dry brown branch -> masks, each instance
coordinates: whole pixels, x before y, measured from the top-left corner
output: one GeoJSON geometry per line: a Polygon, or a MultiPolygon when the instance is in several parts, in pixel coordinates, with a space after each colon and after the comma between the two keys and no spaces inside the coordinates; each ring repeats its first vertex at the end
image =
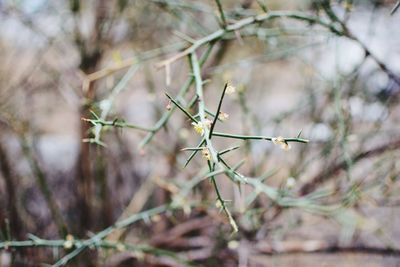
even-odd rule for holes
{"type": "Polygon", "coordinates": [[[161,233],[152,237],[150,243],[154,246],[168,245],[168,244],[190,232],[195,230],[199,230],[206,227],[209,227],[215,224],[216,222],[206,215],[205,217],[190,220],[186,222],[180,224],[176,226],[170,230],[166,232],[161,233]]]}
{"type": "Polygon", "coordinates": [[[263,254],[272,255],[282,254],[303,253],[343,253],[347,252],[372,254],[400,256],[400,250],[395,248],[391,248],[368,246],[359,245],[351,246],[341,246],[336,244],[332,244],[328,242],[321,240],[298,240],[296,241],[284,241],[272,243],[264,241],[261,242],[256,245],[256,249],[263,254]]]}
{"type": "MultiPolygon", "coordinates": [[[[301,195],[305,195],[311,192],[321,184],[326,182],[330,179],[334,177],[340,170],[346,168],[347,164],[345,160],[343,160],[338,162],[330,164],[330,166],[323,170],[312,178],[312,179],[301,187],[300,192],[301,195]]],[[[358,153],[350,159],[354,164],[364,159],[376,156],[386,152],[392,151],[400,148],[400,139],[399,139],[380,145],[374,148],[365,150],[358,153]]]]}

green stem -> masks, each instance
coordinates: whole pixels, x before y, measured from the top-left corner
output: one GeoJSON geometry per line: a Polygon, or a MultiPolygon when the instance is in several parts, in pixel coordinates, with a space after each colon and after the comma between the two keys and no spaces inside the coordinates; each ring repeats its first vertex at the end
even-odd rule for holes
{"type": "MultiPolygon", "coordinates": [[[[108,97],[108,98],[103,100],[106,105],[105,104],[103,108],[100,104],[101,112],[100,119],[105,120],[111,110],[117,96],[120,92],[126,89],[128,83],[137,71],[139,67],[135,64],[133,64],[126,73],[123,77],[118,83],[112,90],[108,97]]],[[[100,137],[101,139],[101,134],[103,125],[99,124],[95,124],[95,129],[94,138],[96,143],[101,142],[100,137]]],[[[139,127],[135,127],[136,130],[139,127]]]]}
{"type": "Polygon", "coordinates": [[[200,119],[201,122],[204,127],[204,136],[206,144],[207,147],[211,155],[212,161],[213,163],[217,163],[218,159],[217,154],[210,140],[209,135],[209,129],[205,126],[207,125],[206,118],[205,106],[204,102],[203,85],[201,75],[199,62],[198,62],[196,54],[192,53],[190,56],[191,61],[191,65],[195,79],[196,91],[198,98],[197,102],[198,106],[198,111],[200,119]]]}
{"type": "Polygon", "coordinates": [[[218,119],[222,104],[223,100],[228,84],[227,82],[225,85],[219,101],[218,107],[214,117],[214,120],[211,125],[209,135],[209,139],[213,138],[212,137],[212,134],[216,123],[218,119]]]}
{"type": "Polygon", "coordinates": [[[392,15],[395,13],[400,6],[400,1],[397,1],[397,2],[393,8],[390,13],[392,15]]]}
{"type": "MultiPolygon", "coordinates": [[[[165,112],[162,116],[156,123],[153,128],[153,131],[152,131],[146,135],[146,136],[139,145],[141,148],[150,142],[158,131],[163,127],[164,127],[176,109],[176,106],[173,106],[170,111],[165,112]]],[[[195,77],[191,76],[186,81],[179,92],[177,96],[178,99],[184,96],[188,91],[190,87],[194,82],[194,78],[195,77]]],[[[207,49],[202,56],[200,60],[200,64],[203,65],[210,54],[213,46],[211,43],[210,45],[207,49]]]]}
{"type": "Polygon", "coordinates": [[[233,146],[235,147],[231,147],[226,149],[219,152],[218,155],[220,156],[235,150],[240,148],[240,146],[233,146]]]}
{"type": "MultiPolygon", "coordinates": [[[[197,154],[198,150],[194,150],[196,151],[193,151],[186,161],[184,165],[184,169],[194,157],[197,154]]],[[[205,143],[205,139],[203,138],[200,142],[198,146],[196,147],[198,148],[203,147],[201,146],[205,143]]]]}
{"type": "MultiPolygon", "coordinates": [[[[203,89],[203,85],[201,75],[199,62],[197,61],[197,57],[195,53],[191,54],[190,53],[191,65],[195,79],[196,91],[198,98],[197,102],[199,115],[201,123],[206,126],[206,114],[205,109],[203,89]]],[[[219,161],[218,154],[214,148],[211,141],[209,137],[210,133],[208,128],[204,126],[204,139],[208,150],[211,156],[211,162],[209,159],[208,162],[210,172],[213,172],[215,170],[215,166],[217,166],[221,169],[225,169],[219,161]]],[[[223,199],[220,193],[214,176],[210,176],[211,180],[215,189],[219,203],[220,203],[223,210],[227,216],[230,224],[234,232],[238,231],[237,225],[230,212],[227,208],[223,199]]]]}
{"type": "MultiPolygon", "coordinates": [[[[220,192],[214,176],[211,176],[210,178],[216,193],[217,197],[217,199],[223,210],[227,216],[229,220],[229,222],[232,228],[234,233],[238,232],[238,227],[229,210],[226,206],[225,201],[222,197],[221,193],[220,192]]],[[[211,173],[215,170],[214,169],[211,165],[211,163],[209,160],[208,163],[210,173],[211,173]]]]}
{"type": "Polygon", "coordinates": [[[197,123],[197,120],[182,106],[177,102],[179,101],[177,101],[170,96],[169,97],[168,93],[165,93],[168,99],[176,106],[186,115],[194,122],[197,123]]]}
{"type": "MultiPolygon", "coordinates": [[[[262,136],[251,136],[232,134],[218,132],[214,132],[213,135],[214,136],[230,138],[234,139],[249,140],[264,140],[271,141],[275,138],[274,137],[262,136]]],[[[308,143],[309,141],[310,140],[299,138],[283,138],[283,141],[287,142],[291,142],[308,143]]]]}
{"type": "Polygon", "coordinates": [[[218,10],[220,14],[221,19],[223,28],[226,28],[227,24],[224,12],[220,0],[215,0],[216,4],[217,4],[218,10]]]}
{"type": "Polygon", "coordinates": [[[96,126],[96,125],[107,126],[111,126],[119,128],[128,128],[140,130],[148,132],[152,132],[155,131],[155,128],[149,128],[137,125],[127,123],[123,121],[118,121],[118,119],[116,119],[112,121],[108,121],[101,119],[88,119],[82,118],[82,120],[89,122],[96,126]]]}
{"type": "Polygon", "coordinates": [[[83,241],[79,246],[52,265],[52,267],[60,267],[66,264],[78,255],[89,247],[93,246],[100,243],[102,239],[103,239],[117,229],[124,228],[138,221],[148,219],[153,216],[166,211],[169,207],[167,205],[163,205],[152,209],[139,213],[133,215],[121,221],[117,222],[113,225],[106,228],[95,235],[89,239],[83,241]]]}
{"type": "Polygon", "coordinates": [[[318,17],[306,14],[307,13],[292,11],[277,11],[273,12],[264,13],[259,15],[246,18],[241,20],[234,24],[228,26],[224,29],[220,29],[200,39],[195,42],[189,47],[174,56],[159,63],[158,67],[166,66],[179,59],[193,53],[200,47],[206,44],[214,42],[220,39],[227,33],[236,31],[249,25],[279,18],[289,18],[303,21],[307,22],[311,24],[317,24],[323,27],[328,29],[332,32],[339,36],[343,36],[343,32],[337,29],[332,23],[326,22],[322,20],[318,17]]]}

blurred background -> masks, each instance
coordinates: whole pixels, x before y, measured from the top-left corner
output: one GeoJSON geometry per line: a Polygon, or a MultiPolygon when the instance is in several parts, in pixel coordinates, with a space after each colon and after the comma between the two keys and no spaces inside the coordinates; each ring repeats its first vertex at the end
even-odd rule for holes
{"type": "Polygon", "coordinates": [[[54,263],[79,246],[79,240],[87,240],[117,221],[156,207],[163,207],[160,212],[141,217],[137,222],[118,228],[71,259],[66,266],[291,266],[398,266],[400,262],[400,162],[400,59],[400,11],[393,10],[397,1],[383,0],[336,1],[288,0],[221,0],[225,19],[221,19],[217,1],[171,0],[81,0],[59,1],[37,0],[0,0],[0,266],[37,266],[54,263]],[[180,93],[192,76],[189,59],[185,56],[161,67],[160,63],[221,28],[225,22],[230,25],[265,12],[300,12],[320,19],[332,27],[298,19],[280,18],[254,23],[228,33],[214,43],[201,46],[195,51],[200,59],[207,57],[201,70],[204,82],[205,102],[210,114],[216,111],[225,82],[236,89],[224,98],[221,110],[230,116],[215,126],[216,130],[230,134],[294,137],[308,138],[309,143],[291,143],[288,152],[272,142],[260,140],[241,140],[213,137],[213,144],[220,151],[233,146],[241,147],[224,155],[225,161],[253,183],[240,185],[223,175],[216,176],[216,182],[240,231],[233,234],[228,218],[218,205],[216,193],[207,176],[207,163],[200,152],[184,167],[192,151],[181,151],[186,147],[196,147],[200,140],[187,117],[168,101],[165,92],[177,99],[195,115],[198,109],[189,105],[195,94],[193,81],[184,94],[180,93]],[[8,241],[28,241],[14,246],[8,241]]]}

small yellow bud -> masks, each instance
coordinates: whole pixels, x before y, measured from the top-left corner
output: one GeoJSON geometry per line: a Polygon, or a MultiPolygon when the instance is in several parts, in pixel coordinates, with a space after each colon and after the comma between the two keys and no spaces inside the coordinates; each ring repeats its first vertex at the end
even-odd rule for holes
{"type": "Polygon", "coordinates": [[[212,121],[208,119],[205,119],[204,124],[207,128],[210,128],[212,124],[212,121]]]}
{"type": "Polygon", "coordinates": [[[208,148],[203,148],[202,151],[202,156],[206,159],[210,161],[211,159],[211,155],[208,148]]]}
{"type": "Polygon", "coordinates": [[[208,119],[206,119],[203,124],[201,121],[200,121],[196,123],[197,122],[192,122],[191,124],[193,125],[194,129],[198,134],[203,135],[204,135],[205,129],[205,127],[210,128],[212,123],[212,121],[208,119]]]}
{"type": "Polygon", "coordinates": [[[171,102],[170,100],[166,106],[166,110],[170,111],[172,108],[171,102]]]}
{"type": "Polygon", "coordinates": [[[220,112],[218,116],[219,120],[223,121],[222,122],[226,121],[229,117],[229,114],[222,112],[220,112]]]}
{"type": "Polygon", "coordinates": [[[232,85],[229,84],[226,89],[226,94],[231,95],[235,93],[236,92],[236,88],[232,85]]]}
{"type": "Polygon", "coordinates": [[[204,128],[202,123],[200,122],[193,122],[190,124],[192,124],[194,129],[198,134],[203,135],[204,135],[204,128]]]}
{"type": "Polygon", "coordinates": [[[272,138],[272,142],[276,145],[280,145],[283,150],[290,150],[291,147],[290,146],[284,139],[283,137],[279,136],[280,137],[272,138]]]}
{"type": "Polygon", "coordinates": [[[66,237],[66,239],[63,245],[65,249],[71,249],[73,247],[74,243],[74,237],[71,235],[69,233],[66,237]]]}

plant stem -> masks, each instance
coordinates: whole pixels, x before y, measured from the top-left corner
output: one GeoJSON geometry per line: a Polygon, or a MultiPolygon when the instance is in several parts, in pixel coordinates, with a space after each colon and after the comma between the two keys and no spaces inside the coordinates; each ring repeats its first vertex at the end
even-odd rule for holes
{"type": "Polygon", "coordinates": [[[397,1],[397,2],[393,8],[390,13],[392,15],[395,13],[400,6],[400,1],[397,1]]]}
{"type": "Polygon", "coordinates": [[[114,231],[114,230],[124,228],[136,222],[141,220],[148,219],[152,216],[159,214],[166,211],[170,207],[166,205],[162,205],[152,209],[144,211],[140,213],[135,214],[121,221],[117,222],[113,225],[106,228],[95,235],[89,239],[83,241],[79,246],[52,265],[52,267],[60,267],[66,264],[82,252],[89,247],[99,244],[101,241],[103,239],[114,231]]]}
{"type": "Polygon", "coordinates": [[[194,122],[197,123],[197,120],[183,107],[175,100],[170,96],[169,97],[168,93],[165,93],[169,100],[176,106],[186,115],[194,122]]]}
{"type": "MultiPolygon", "coordinates": [[[[150,142],[155,135],[161,128],[165,126],[169,119],[172,115],[176,108],[176,106],[172,106],[170,111],[165,112],[162,116],[156,123],[153,128],[153,131],[147,134],[145,138],[142,141],[139,146],[141,148],[150,142]]],[[[189,77],[181,88],[177,96],[177,98],[183,97],[188,91],[190,87],[194,82],[194,77],[192,76],[190,77],[189,77]]],[[[213,46],[211,43],[210,45],[204,53],[201,58],[200,61],[201,66],[203,65],[209,56],[211,52],[213,46]]]]}
{"type": "Polygon", "coordinates": [[[223,28],[226,28],[227,24],[224,12],[220,0],[215,0],[216,4],[217,4],[218,10],[220,14],[221,19],[223,28]]]}
{"type": "MultiPolygon", "coordinates": [[[[191,65],[195,79],[196,91],[198,98],[197,102],[199,115],[201,123],[206,126],[206,114],[205,109],[203,89],[203,85],[201,76],[200,67],[196,54],[192,53],[194,54],[190,54],[191,65]]],[[[211,156],[211,160],[208,160],[208,164],[211,173],[215,170],[215,166],[217,166],[221,169],[225,169],[219,161],[218,154],[214,148],[211,141],[209,137],[210,133],[208,128],[204,126],[204,137],[205,143],[209,152],[211,156]]],[[[227,216],[230,224],[234,232],[238,232],[238,227],[230,212],[227,208],[225,202],[222,197],[219,191],[218,186],[215,180],[214,176],[210,176],[211,180],[214,186],[217,196],[217,198],[223,210],[227,216]]]]}
{"type": "Polygon", "coordinates": [[[220,29],[196,41],[192,45],[176,55],[157,64],[158,67],[164,67],[181,58],[193,53],[200,47],[208,43],[211,43],[223,37],[226,33],[233,32],[252,24],[274,19],[279,18],[290,18],[308,22],[312,24],[318,24],[336,34],[342,37],[343,33],[334,26],[335,25],[329,23],[322,20],[318,17],[306,14],[307,13],[292,11],[277,11],[273,12],[264,13],[259,15],[246,18],[241,20],[234,24],[228,26],[224,29],[220,29]]]}
{"type": "MultiPolygon", "coordinates": [[[[272,141],[274,137],[262,136],[253,136],[241,135],[225,133],[218,132],[214,132],[213,135],[214,136],[230,138],[234,139],[249,140],[263,140],[272,141]]],[[[291,142],[308,143],[309,141],[310,140],[299,138],[283,138],[283,141],[287,142],[291,142]]]]}
{"type": "Polygon", "coordinates": [[[127,123],[123,121],[118,121],[118,119],[112,121],[108,121],[101,119],[90,119],[82,118],[82,120],[89,122],[96,126],[96,125],[107,126],[112,126],[120,128],[128,128],[140,130],[148,132],[152,132],[156,129],[154,128],[149,128],[141,126],[128,123],[127,123]]]}
{"type": "Polygon", "coordinates": [[[222,94],[220,98],[217,110],[214,117],[214,120],[211,125],[209,135],[209,139],[213,138],[212,137],[213,131],[216,123],[218,119],[222,104],[223,99],[228,85],[228,83],[226,83],[223,90],[222,94]]]}

